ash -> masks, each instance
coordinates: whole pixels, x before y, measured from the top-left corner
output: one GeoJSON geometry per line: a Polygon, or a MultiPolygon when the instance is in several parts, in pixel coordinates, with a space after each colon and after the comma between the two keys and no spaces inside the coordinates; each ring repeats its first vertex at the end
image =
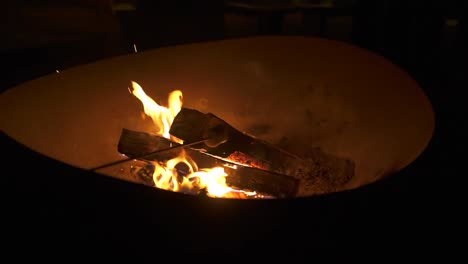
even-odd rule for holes
{"type": "Polygon", "coordinates": [[[302,162],[300,166],[289,168],[285,173],[292,175],[301,181],[297,196],[309,196],[335,192],[346,189],[346,186],[354,176],[355,164],[352,160],[342,158],[327,154],[319,148],[314,148],[306,152],[303,158],[304,162],[302,162]]]}

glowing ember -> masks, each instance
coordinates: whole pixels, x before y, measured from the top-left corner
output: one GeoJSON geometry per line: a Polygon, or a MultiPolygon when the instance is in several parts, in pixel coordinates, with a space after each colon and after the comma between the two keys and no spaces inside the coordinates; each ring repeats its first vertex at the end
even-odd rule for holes
{"type": "MultiPolygon", "coordinates": [[[[201,191],[205,191],[208,196],[212,197],[235,198],[266,198],[258,193],[234,189],[225,184],[227,175],[222,167],[206,168],[199,169],[196,163],[182,150],[178,156],[165,162],[152,162],[155,167],[153,176],[153,180],[157,188],[178,192],[191,193],[197,194],[201,191]],[[187,170],[182,172],[178,167],[179,164],[184,164],[187,170]]],[[[161,106],[145,93],[141,86],[137,82],[132,82],[133,91],[129,89],[131,93],[141,101],[144,107],[145,114],[151,117],[158,131],[158,135],[170,139],[175,142],[180,143],[184,143],[179,139],[174,137],[169,134],[170,127],[175,117],[182,108],[182,92],[178,90],[173,91],[169,94],[168,103],[168,107],[161,106]]]]}
{"type": "Polygon", "coordinates": [[[163,163],[154,163],[155,167],[155,171],[153,175],[153,179],[156,187],[177,192],[192,193],[197,193],[202,190],[206,191],[208,196],[214,197],[235,198],[245,198],[249,196],[256,196],[256,192],[248,192],[234,189],[228,186],[227,186],[225,177],[228,176],[222,167],[219,167],[199,169],[194,161],[186,155],[185,151],[181,151],[179,156],[163,163]],[[189,170],[185,172],[181,172],[176,166],[181,163],[185,164],[189,170]]]}

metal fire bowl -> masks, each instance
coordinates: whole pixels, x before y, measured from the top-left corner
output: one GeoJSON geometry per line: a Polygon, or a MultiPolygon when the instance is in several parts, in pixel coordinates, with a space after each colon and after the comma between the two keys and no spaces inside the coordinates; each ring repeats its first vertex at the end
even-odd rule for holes
{"type": "MultiPolygon", "coordinates": [[[[315,147],[320,147],[329,154],[353,160],[356,164],[355,177],[347,188],[354,188],[373,182],[402,169],[418,157],[430,141],[434,127],[434,116],[430,102],[418,85],[408,74],[382,57],[362,49],[336,41],[302,37],[256,37],[168,47],[112,58],[58,72],[20,85],[1,94],[1,125],[4,132],[19,142],[44,155],[79,168],[89,168],[123,158],[117,153],[117,145],[122,128],[153,132],[152,120],[142,118],[142,104],[127,90],[132,80],[138,82],[150,96],[162,104],[166,103],[168,93],[174,89],[181,89],[184,95],[184,106],[216,114],[239,129],[271,142],[288,141],[293,151],[299,152],[315,147]]],[[[105,174],[127,180],[132,180],[115,170],[105,174]]]]}

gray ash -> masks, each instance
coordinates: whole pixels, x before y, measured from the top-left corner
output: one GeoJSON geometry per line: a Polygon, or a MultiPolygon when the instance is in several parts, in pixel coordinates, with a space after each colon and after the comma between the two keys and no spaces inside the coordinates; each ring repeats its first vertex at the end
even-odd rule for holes
{"type": "Polygon", "coordinates": [[[307,196],[335,192],[346,189],[346,185],[354,176],[355,164],[352,160],[337,157],[327,154],[319,148],[314,148],[304,156],[304,166],[299,168],[291,168],[293,172],[289,171],[290,175],[294,175],[297,179],[301,180],[298,196],[307,196]]]}

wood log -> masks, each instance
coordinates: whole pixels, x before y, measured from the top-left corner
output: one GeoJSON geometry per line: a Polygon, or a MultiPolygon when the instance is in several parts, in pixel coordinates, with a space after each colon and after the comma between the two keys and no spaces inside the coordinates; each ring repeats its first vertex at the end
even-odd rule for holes
{"type": "Polygon", "coordinates": [[[192,109],[182,108],[171,125],[170,134],[186,141],[193,141],[197,139],[211,137],[215,140],[209,144],[204,143],[192,147],[213,155],[248,164],[284,175],[292,176],[301,181],[298,196],[306,196],[346,189],[346,184],[354,177],[355,165],[353,161],[326,153],[319,148],[308,150],[311,154],[301,158],[259,139],[241,132],[236,129],[220,118],[210,113],[206,114],[192,109]]]}
{"type": "MultiPolygon", "coordinates": [[[[167,149],[178,144],[163,137],[158,136],[148,133],[129,130],[124,128],[122,130],[118,145],[118,152],[132,158],[140,157],[158,150],[163,149],[167,149]]],[[[159,153],[152,156],[147,157],[148,160],[153,160],[157,159],[162,160],[167,160],[175,157],[180,152],[177,150],[173,152],[169,151],[170,152],[159,153]]]]}
{"type": "MultiPolygon", "coordinates": [[[[284,174],[294,167],[304,167],[304,160],[267,142],[241,132],[236,129],[220,118],[210,113],[205,114],[196,110],[186,108],[182,108],[175,118],[171,126],[170,134],[185,141],[193,141],[202,138],[214,138],[211,142],[199,144],[192,147],[213,155],[224,158],[236,156],[248,157],[262,168],[266,170],[273,171],[284,174]]],[[[287,175],[294,176],[291,173],[287,175]]]]}
{"type": "MultiPolygon", "coordinates": [[[[226,182],[230,185],[237,188],[245,190],[249,190],[267,194],[277,197],[295,197],[299,187],[299,180],[289,176],[274,172],[264,170],[257,168],[249,167],[234,163],[188,147],[185,150],[187,155],[191,157],[197,164],[199,168],[223,167],[228,176],[226,178],[226,182]]],[[[177,143],[172,142],[162,137],[143,132],[132,131],[127,129],[123,129],[121,135],[118,146],[119,153],[127,155],[129,157],[138,157],[155,151],[161,149],[165,149],[177,145],[177,143]]],[[[179,150],[158,153],[144,159],[148,160],[166,161],[180,155],[180,148],[179,150]]]]}

